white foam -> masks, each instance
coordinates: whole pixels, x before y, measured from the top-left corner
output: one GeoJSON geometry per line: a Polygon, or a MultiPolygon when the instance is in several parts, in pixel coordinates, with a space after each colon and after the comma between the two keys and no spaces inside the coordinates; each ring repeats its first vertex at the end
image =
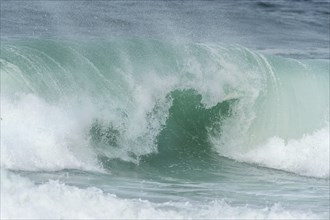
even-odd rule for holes
{"type": "Polygon", "coordinates": [[[94,153],[88,147],[86,138],[84,137],[83,126],[84,122],[73,116],[63,108],[50,104],[39,98],[33,95],[25,95],[16,100],[9,101],[2,97],[1,128],[1,167],[20,170],[55,170],[67,168],[95,169],[99,169],[96,160],[94,153]]]}
{"type": "Polygon", "coordinates": [[[51,181],[38,185],[25,178],[4,170],[2,170],[1,187],[1,218],[4,219],[207,219],[288,219],[315,219],[326,218],[326,213],[318,215],[309,211],[296,211],[283,209],[280,204],[276,204],[269,207],[259,208],[252,208],[247,205],[242,207],[235,207],[224,201],[214,201],[206,203],[176,202],[154,203],[149,201],[138,199],[125,199],[119,198],[114,195],[106,193],[94,187],[83,189],[73,186],[66,185],[57,181],[51,181]]]}
{"type": "Polygon", "coordinates": [[[233,152],[227,156],[229,156],[240,161],[241,161],[259,164],[264,166],[296,173],[302,175],[325,178],[329,178],[329,159],[330,155],[329,148],[329,127],[327,126],[311,134],[305,135],[300,139],[292,139],[286,142],[282,139],[278,137],[273,137],[269,139],[264,143],[246,152],[233,152]]]}

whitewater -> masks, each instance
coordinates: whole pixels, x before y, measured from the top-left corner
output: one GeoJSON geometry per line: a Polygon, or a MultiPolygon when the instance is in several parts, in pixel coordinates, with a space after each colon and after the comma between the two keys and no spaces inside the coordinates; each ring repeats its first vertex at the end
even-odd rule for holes
{"type": "Polygon", "coordinates": [[[24,1],[18,6],[12,1],[1,1],[1,43],[0,47],[1,97],[1,219],[329,219],[329,172],[330,168],[329,117],[329,1],[294,2],[242,1],[235,3],[228,1],[213,2],[195,1],[152,1],[144,2],[128,1],[84,1],[76,3],[69,1],[24,1]]]}

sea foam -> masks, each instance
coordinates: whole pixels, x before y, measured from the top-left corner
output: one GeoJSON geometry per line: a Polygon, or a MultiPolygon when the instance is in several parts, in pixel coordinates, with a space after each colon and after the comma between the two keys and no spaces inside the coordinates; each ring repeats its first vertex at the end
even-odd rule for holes
{"type": "Polygon", "coordinates": [[[112,194],[106,193],[96,187],[91,187],[82,189],[75,186],[68,186],[56,180],[51,180],[47,182],[37,185],[27,179],[2,169],[1,188],[1,201],[6,203],[6,205],[1,205],[1,218],[4,219],[206,219],[267,219],[316,219],[327,218],[326,213],[322,214],[316,214],[309,211],[298,211],[285,209],[279,204],[275,204],[261,208],[255,208],[251,207],[247,204],[244,206],[234,206],[223,200],[217,200],[203,203],[183,202],[174,202],[156,203],[140,199],[125,199],[119,198],[112,194]]]}

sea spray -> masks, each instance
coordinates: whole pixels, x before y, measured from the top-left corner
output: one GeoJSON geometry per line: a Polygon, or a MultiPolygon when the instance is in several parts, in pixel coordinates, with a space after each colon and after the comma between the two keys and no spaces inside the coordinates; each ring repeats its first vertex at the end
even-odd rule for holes
{"type": "MultiPolygon", "coordinates": [[[[328,122],[326,116],[329,111],[328,61],[300,61],[262,55],[239,46],[221,46],[202,44],[188,44],[180,45],[160,41],[135,39],[109,42],[97,42],[88,44],[50,41],[31,41],[5,42],[1,45],[2,101],[6,104],[2,113],[3,124],[6,128],[2,135],[2,153],[6,159],[2,160],[2,166],[13,169],[33,170],[75,168],[104,168],[104,164],[98,160],[102,157],[139,163],[140,159],[160,153],[159,157],[165,156],[164,149],[171,148],[175,155],[176,145],[186,146],[192,156],[195,150],[189,150],[190,146],[199,143],[209,149],[207,154],[217,154],[252,163],[259,162],[263,165],[311,176],[328,176],[329,169],[323,166],[330,158],[322,157],[322,174],[307,170],[303,171],[290,165],[279,167],[260,159],[247,159],[251,152],[275,138],[281,138],[283,142],[300,139],[322,129],[328,122]],[[8,128],[21,122],[22,131],[8,128]],[[44,157],[45,152],[53,152],[51,158],[44,157]],[[20,149],[14,150],[19,146],[25,146],[25,152],[20,149]],[[227,105],[227,110],[221,110],[220,105],[227,105]],[[176,134],[183,131],[179,138],[169,134],[176,134]],[[180,121],[184,114],[186,122],[180,121]],[[25,153],[30,156],[23,160],[25,153]],[[28,135],[19,135],[27,131],[28,135]],[[173,118],[177,118],[174,126],[173,118]],[[55,157],[57,151],[60,156],[55,157]]],[[[299,163],[306,164],[304,157],[299,157],[299,163]]],[[[321,148],[315,145],[310,147],[321,148]]]]}

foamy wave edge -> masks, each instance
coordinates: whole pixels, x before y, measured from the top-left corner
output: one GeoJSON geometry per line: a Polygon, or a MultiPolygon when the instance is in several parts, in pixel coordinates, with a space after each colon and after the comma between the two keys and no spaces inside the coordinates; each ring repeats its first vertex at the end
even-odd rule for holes
{"type": "Polygon", "coordinates": [[[93,187],[83,189],[75,186],[66,185],[58,181],[52,180],[42,184],[37,185],[28,179],[12,173],[6,170],[2,169],[1,188],[1,202],[6,201],[6,204],[2,203],[1,208],[1,218],[4,219],[102,219],[204,219],[202,218],[212,219],[315,219],[327,218],[326,213],[320,216],[308,211],[304,212],[284,209],[280,204],[275,204],[260,209],[252,208],[247,205],[243,207],[235,207],[224,201],[213,201],[202,204],[195,204],[188,202],[176,202],[154,203],[146,200],[136,199],[125,199],[116,197],[116,195],[106,193],[97,188],[93,187]]]}

